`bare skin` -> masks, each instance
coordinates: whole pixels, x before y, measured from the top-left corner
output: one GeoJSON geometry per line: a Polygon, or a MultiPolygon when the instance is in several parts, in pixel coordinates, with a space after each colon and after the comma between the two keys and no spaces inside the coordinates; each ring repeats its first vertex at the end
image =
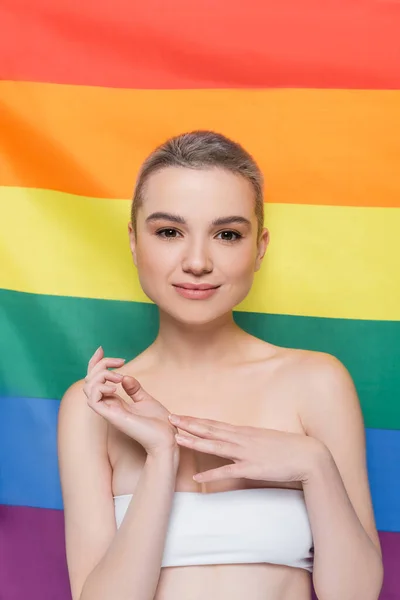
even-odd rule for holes
{"type": "MultiPolygon", "coordinates": [[[[162,367],[162,363],[151,348],[117,371],[137,377],[148,392],[159,400],[172,413],[194,415],[239,425],[249,425],[305,434],[296,403],[300,398],[292,392],[299,383],[298,373],[299,351],[280,348],[248,336],[243,340],[249,360],[243,364],[234,364],[213,370],[206,374],[202,372],[187,373],[184,382],[181,371],[173,372],[162,367]]],[[[162,568],[155,600],[171,600],[178,597],[200,600],[210,593],[217,600],[238,600],[246,596],[254,600],[309,600],[311,575],[305,570],[278,565],[262,564],[244,564],[240,565],[209,565],[162,568]]],[[[280,484],[244,479],[225,480],[220,482],[199,484],[192,479],[194,474],[227,464],[227,460],[185,448],[180,448],[180,462],[176,480],[176,491],[211,493],[245,488],[268,487],[287,487],[302,490],[302,483],[280,484]]],[[[146,455],[142,448],[116,429],[109,427],[108,452],[113,471],[112,482],[113,495],[133,494],[135,487],[132,481],[139,478],[140,465],[144,464],[146,455]]],[[[127,395],[122,393],[125,399],[129,401],[127,395]]]]}
{"type": "Polygon", "coordinates": [[[160,327],[156,341],[140,355],[125,365],[120,361],[108,361],[99,353],[90,359],[87,378],[70,387],[62,399],[59,416],[59,461],[65,513],[67,554],[73,600],[202,600],[208,597],[218,600],[311,600],[311,576],[307,570],[271,564],[249,564],[160,567],[171,502],[175,491],[211,493],[245,488],[286,487],[301,489],[301,480],[288,483],[237,478],[200,484],[192,480],[193,475],[230,463],[220,457],[177,445],[168,413],[211,419],[238,426],[253,426],[313,437],[327,449],[327,480],[318,476],[314,486],[306,485],[320,557],[316,580],[325,598],[339,597],[343,589],[352,598],[355,568],[357,589],[364,582],[365,597],[373,598],[380,578],[379,545],[368,486],[362,419],[356,393],[350,378],[332,357],[319,353],[278,347],[249,335],[233,324],[232,309],[246,297],[268,246],[269,234],[265,228],[258,237],[253,190],[245,179],[219,169],[198,170],[169,167],[151,176],[146,186],[145,201],[139,211],[136,235],[130,222],[128,228],[131,252],[145,294],[160,307],[160,327]],[[181,283],[207,283],[217,288],[207,300],[183,296],[181,283]],[[113,496],[136,494],[118,531],[115,522],[113,496]],[[144,402],[128,389],[135,377],[149,396],[144,402]],[[127,376],[120,383],[108,366],[127,376]],[[347,556],[343,548],[350,536],[352,545],[347,556]],[[143,409],[142,416],[128,412],[143,409]],[[325,497],[327,488],[334,504],[325,497]],[[360,557],[353,567],[354,556],[360,557]]]}

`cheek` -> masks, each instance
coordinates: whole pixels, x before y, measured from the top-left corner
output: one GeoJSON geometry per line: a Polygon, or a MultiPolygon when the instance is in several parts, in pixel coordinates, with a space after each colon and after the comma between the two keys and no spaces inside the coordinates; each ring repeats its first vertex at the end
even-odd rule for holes
{"type": "Polygon", "coordinates": [[[165,257],[156,252],[153,247],[153,252],[151,246],[147,244],[137,248],[137,271],[140,284],[143,291],[148,298],[157,304],[160,299],[160,284],[164,281],[167,268],[164,263],[165,257]]]}
{"type": "Polygon", "coordinates": [[[255,264],[255,252],[251,247],[245,248],[237,248],[237,252],[231,255],[227,259],[225,266],[225,272],[232,278],[240,280],[249,276],[253,276],[255,264]]]}
{"type": "MultiPolygon", "coordinates": [[[[145,239],[142,244],[138,244],[137,251],[137,268],[139,276],[141,282],[145,281],[153,286],[162,281],[173,269],[176,264],[173,249],[166,247],[160,247],[160,243],[158,240],[154,244],[152,239],[145,239]]],[[[169,245],[165,242],[165,246],[169,245]]]]}
{"type": "Polygon", "coordinates": [[[151,291],[154,286],[154,282],[157,282],[159,278],[157,275],[161,268],[160,261],[158,260],[154,260],[154,252],[152,252],[149,244],[138,243],[136,251],[136,263],[139,280],[142,288],[146,295],[150,296],[153,300],[151,291]]]}
{"type": "Polygon", "coordinates": [[[145,251],[139,251],[137,255],[137,267],[140,274],[144,275],[156,272],[162,270],[161,265],[162,261],[158,260],[154,260],[155,256],[151,252],[145,251]]]}

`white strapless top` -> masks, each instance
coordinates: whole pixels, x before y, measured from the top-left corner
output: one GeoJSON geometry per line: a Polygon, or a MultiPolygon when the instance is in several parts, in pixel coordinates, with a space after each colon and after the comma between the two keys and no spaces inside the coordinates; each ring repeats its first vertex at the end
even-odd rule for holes
{"type": "MultiPolygon", "coordinates": [[[[175,492],[172,505],[161,567],[176,566],[247,563],[270,563],[302,568],[312,572],[313,554],[313,539],[302,490],[270,488],[258,488],[209,493],[191,492],[175,492]]],[[[116,524],[120,526],[132,497],[131,495],[114,496],[116,524]]]]}

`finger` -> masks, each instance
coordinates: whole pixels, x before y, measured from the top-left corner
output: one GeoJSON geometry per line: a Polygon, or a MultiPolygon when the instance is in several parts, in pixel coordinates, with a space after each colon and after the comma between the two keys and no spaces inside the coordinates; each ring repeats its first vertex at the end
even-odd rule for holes
{"type": "Polygon", "coordinates": [[[194,417],[184,416],[178,416],[179,420],[177,423],[175,418],[178,415],[169,415],[170,421],[178,428],[208,439],[217,439],[229,441],[234,441],[238,434],[238,428],[230,424],[206,419],[199,419],[194,417]]]}
{"type": "Polygon", "coordinates": [[[124,401],[120,396],[116,395],[109,396],[105,395],[102,401],[90,405],[93,410],[109,422],[109,423],[125,433],[132,425],[132,421],[134,421],[133,425],[138,425],[137,421],[134,415],[126,410],[124,401]]]}
{"type": "Polygon", "coordinates": [[[134,402],[139,402],[149,397],[149,396],[141,386],[138,380],[131,376],[124,376],[121,382],[122,386],[128,395],[131,397],[134,402]]]}
{"type": "Polygon", "coordinates": [[[180,434],[176,434],[175,437],[178,443],[179,444],[196,450],[204,453],[211,454],[230,459],[240,459],[241,455],[241,449],[239,445],[220,440],[212,440],[186,436],[180,434]]]}
{"type": "Polygon", "coordinates": [[[87,376],[92,375],[106,368],[121,367],[125,363],[125,359],[119,358],[106,357],[102,358],[95,364],[90,369],[88,368],[87,376]]]}
{"type": "Polygon", "coordinates": [[[114,371],[109,371],[108,369],[104,369],[98,373],[90,376],[90,385],[93,386],[99,383],[104,383],[107,381],[111,381],[115,383],[120,383],[124,376],[121,374],[114,371]]]}
{"type": "Polygon", "coordinates": [[[109,395],[115,393],[117,388],[116,386],[105,384],[98,384],[93,390],[91,394],[91,398],[92,402],[98,403],[102,399],[103,395],[109,395]]]}
{"type": "Polygon", "coordinates": [[[107,419],[110,423],[115,424],[115,417],[118,417],[119,414],[125,416],[125,411],[122,406],[120,398],[117,396],[111,396],[105,395],[102,397],[102,401],[91,403],[90,406],[95,412],[107,419]]]}
{"type": "Polygon", "coordinates": [[[210,470],[196,474],[193,477],[194,481],[209,482],[220,480],[235,478],[242,478],[243,474],[240,468],[235,464],[229,464],[219,468],[210,470]]]}
{"type": "Polygon", "coordinates": [[[114,383],[120,383],[123,377],[121,374],[105,369],[93,377],[93,374],[86,378],[83,390],[88,398],[92,395],[95,388],[100,384],[106,383],[106,381],[111,381],[114,383]]]}
{"type": "Polygon", "coordinates": [[[121,358],[107,357],[103,357],[91,370],[89,375],[93,375],[102,370],[110,368],[121,367],[125,363],[125,359],[121,358]]]}
{"type": "Polygon", "coordinates": [[[109,394],[113,394],[116,392],[117,388],[117,386],[109,384],[101,384],[98,389],[100,390],[103,395],[109,394]]]}
{"type": "Polygon", "coordinates": [[[88,363],[88,373],[99,360],[103,357],[104,353],[102,346],[99,346],[90,359],[88,363]]]}

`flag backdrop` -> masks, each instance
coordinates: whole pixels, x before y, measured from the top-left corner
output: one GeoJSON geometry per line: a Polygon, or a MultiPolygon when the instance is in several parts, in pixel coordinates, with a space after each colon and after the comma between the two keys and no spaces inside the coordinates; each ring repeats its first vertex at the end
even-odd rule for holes
{"type": "Polygon", "coordinates": [[[214,129],[242,143],[258,160],[266,179],[266,221],[272,237],[268,255],[252,291],[235,313],[237,322],[253,334],[277,344],[325,351],[336,355],[349,370],[357,386],[366,424],[368,467],[376,519],[384,554],[385,578],[382,600],[400,599],[400,275],[400,0],[280,0],[203,0],[199,3],[177,0],[71,2],[62,0],[2,0],[0,7],[0,289],[0,470],[1,600],[66,600],[70,597],[65,564],[62,503],[57,466],[56,429],[59,400],[69,384],[85,375],[88,358],[101,343],[107,354],[131,358],[151,342],[157,331],[157,311],[141,291],[128,248],[129,201],[140,162],[156,145],[172,135],[197,128],[214,129]]]}

